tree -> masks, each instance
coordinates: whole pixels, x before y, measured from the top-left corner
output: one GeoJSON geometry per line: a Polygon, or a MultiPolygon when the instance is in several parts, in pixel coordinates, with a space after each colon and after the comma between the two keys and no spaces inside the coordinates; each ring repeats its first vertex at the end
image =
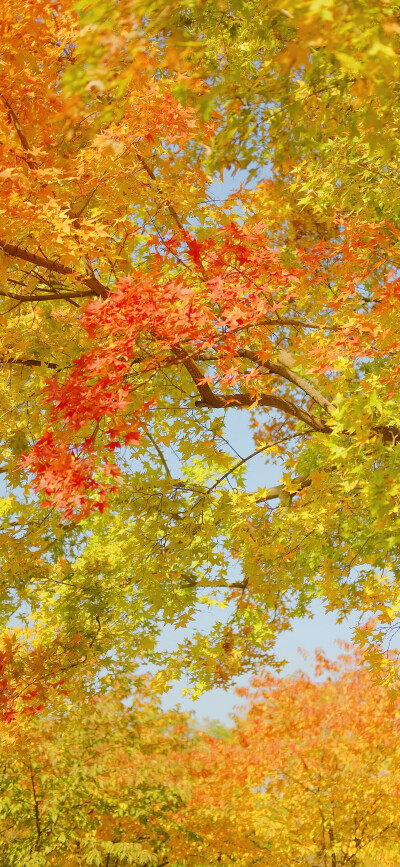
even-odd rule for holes
{"type": "Polygon", "coordinates": [[[194,753],[190,774],[195,782],[189,822],[195,823],[199,839],[190,846],[209,864],[230,860],[241,865],[261,863],[289,867],[300,864],[316,867],[336,867],[377,864],[397,865],[399,856],[398,811],[399,780],[398,767],[398,693],[394,697],[373,679],[352,650],[333,663],[321,653],[317,654],[313,680],[300,671],[292,677],[278,678],[264,672],[255,677],[250,690],[243,690],[246,700],[229,738],[223,740],[205,735],[203,746],[194,753]]]}
{"type": "Polygon", "coordinates": [[[7,865],[64,865],[89,864],[101,867],[115,867],[126,864],[159,865],[167,863],[176,838],[187,831],[180,821],[180,812],[185,794],[183,767],[191,736],[187,715],[175,712],[162,713],[150,683],[137,677],[132,683],[121,677],[111,690],[94,694],[88,702],[62,702],[56,714],[46,714],[30,719],[27,730],[10,744],[2,741],[0,787],[0,825],[2,837],[2,864],[7,865]]]}
{"type": "Polygon", "coordinates": [[[334,663],[318,653],[313,679],[301,672],[283,680],[261,671],[255,678],[232,727],[212,733],[197,731],[186,715],[179,711],[161,712],[155,681],[119,676],[111,685],[104,680],[86,703],[61,702],[55,712],[30,717],[27,731],[0,747],[0,828],[2,839],[2,862],[5,866],[94,864],[100,867],[121,867],[126,864],[183,867],[200,867],[230,863],[243,867],[259,864],[290,867],[300,864],[315,867],[373,867],[376,863],[396,867],[399,859],[399,793],[398,696],[379,684],[352,650],[334,663]]]}
{"type": "Polygon", "coordinates": [[[341,618],[352,610],[375,615],[376,634],[358,633],[373,646],[396,624],[399,603],[398,446],[400,423],[395,386],[400,365],[398,339],[397,95],[399,26],[397,6],[364,0],[350,6],[291,2],[285,5],[191,3],[147,4],[109,0],[100,6],[31,3],[22,11],[8,0],[3,23],[0,91],[2,101],[1,246],[3,472],[8,486],[2,505],[2,623],[12,616],[33,617],[43,648],[68,647],[62,677],[84,676],[86,659],[106,666],[116,656],[126,668],[140,651],[163,667],[166,679],[185,667],[198,688],[222,683],[261,662],[275,664],[274,639],[319,596],[341,618]],[[226,441],[226,422],[234,410],[248,413],[257,452],[282,464],[281,483],[249,492],[243,479],[248,456],[234,456],[226,441]],[[156,644],[163,622],[187,627],[200,604],[228,605],[228,615],[206,634],[196,632],[166,661],[156,644]],[[215,201],[209,189],[216,173],[241,169],[244,180],[224,203],[215,201]]]}

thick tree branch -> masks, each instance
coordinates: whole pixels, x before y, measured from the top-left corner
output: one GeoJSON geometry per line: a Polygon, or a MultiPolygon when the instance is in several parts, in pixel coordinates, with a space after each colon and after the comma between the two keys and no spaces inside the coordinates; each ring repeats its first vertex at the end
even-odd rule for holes
{"type": "Polygon", "coordinates": [[[283,376],[301,389],[325,410],[329,412],[333,412],[335,408],[333,404],[329,402],[327,398],[312,385],[293,371],[293,367],[296,365],[296,361],[292,355],[285,350],[281,350],[278,354],[278,365],[275,366],[281,371],[281,375],[283,376]]]}
{"type": "MultiPolygon", "coordinates": [[[[38,267],[42,267],[49,271],[70,277],[88,287],[92,291],[84,293],[87,295],[95,295],[103,298],[107,298],[109,293],[106,287],[93,274],[85,276],[77,274],[72,268],[61,263],[33,253],[16,245],[10,244],[0,239],[0,249],[7,255],[13,258],[28,262],[38,267]]],[[[45,300],[41,298],[22,296],[17,296],[18,300],[45,300]]],[[[69,297],[85,297],[80,293],[69,293],[69,297]]],[[[55,295],[55,297],[68,299],[67,293],[64,295],[55,295]]]]}
{"type": "Polygon", "coordinates": [[[309,396],[327,412],[333,412],[335,408],[322,393],[304,379],[294,372],[292,368],[295,366],[296,362],[292,355],[285,350],[280,350],[277,357],[277,363],[270,361],[266,361],[260,362],[257,353],[249,350],[243,350],[238,353],[239,357],[247,358],[260,364],[260,373],[264,369],[269,372],[281,377],[294,384],[309,396]]]}
{"type": "Polygon", "coordinates": [[[0,292],[0,297],[6,297],[21,303],[26,302],[31,302],[43,300],[61,300],[70,301],[76,298],[93,297],[93,291],[75,292],[64,293],[48,292],[42,294],[36,293],[25,295],[14,293],[3,288],[0,292]]]}
{"type": "MultiPolygon", "coordinates": [[[[292,368],[296,365],[296,361],[291,353],[282,348],[278,353],[277,362],[271,361],[266,361],[260,362],[260,370],[264,369],[281,377],[299,388],[316,402],[327,412],[334,412],[335,406],[326,397],[305,379],[294,372],[292,368]]],[[[259,361],[257,353],[248,350],[244,350],[238,354],[244,358],[248,358],[254,361],[259,361]]]]}
{"type": "MultiPolygon", "coordinates": [[[[178,345],[171,348],[174,354],[184,365],[195,384],[202,400],[200,404],[212,408],[223,408],[226,404],[225,398],[215,395],[208,384],[204,382],[204,375],[191,356],[190,357],[181,346],[178,345]]],[[[200,405],[198,402],[196,405],[200,405]]]]}
{"type": "Polygon", "coordinates": [[[22,359],[8,358],[0,357],[0,364],[5,365],[18,365],[30,367],[40,367],[42,364],[50,369],[54,369],[58,370],[61,368],[58,364],[50,362],[42,361],[39,359],[22,359]]]}
{"type": "Polygon", "coordinates": [[[216,407],[235,408],[266,407],[278,410],[305,423],[308,427],[317,432],[327,433],[331,431],[330,427],[321,420],[313,416],[305,410],[288,400],[277,395],[263,393],[259,397],[255,398],[250,394],[239,393],[225,397],[212,393],[212,403],[203,397],[200,401],[196,401],[196,406],[203,407],[216,407]]]}
{"type": "Polygon", "coordinates": [[[224,396],[215,394],[207,383],[204,383],[204,376],[195,362],[180,346],[173,348],[175,354],[182,362],[195,383],[201,398],[195,405],[200,407],[217,408],[248,408],[253,406],[277,409],[303,422],[313,430],[321,432],[329,432],[330,428],[321,420],[313,416],[305,410],[290,401],[277,395],[269,394],[261,394],[256,400],[249,394],[237,394],[224,396]]]}
{"type": "MultiPolygon", "coordinates": [[[[269,488],[264,496],[256,500],[257,505],[275,499],[279,499],[282,505],[290,505],[291,500],[296,492],[289,492],[283,483],[269,488]]],[[[312,480],[306,476],[299,476],[291,481],[291,486],[295,486],[299,491],[311,486],[312,480]]]]}

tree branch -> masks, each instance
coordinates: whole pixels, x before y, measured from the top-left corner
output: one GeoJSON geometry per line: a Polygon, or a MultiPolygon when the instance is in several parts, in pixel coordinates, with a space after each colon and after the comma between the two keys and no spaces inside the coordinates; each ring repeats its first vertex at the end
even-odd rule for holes
{"type": "Polygon", "coordinates": [[[19,364],[23,366],[34,367],[39,367],[43,364],[50,369],[54,369],[59,370],[60,366],[55,363],[42,361],[39,359],[21,359],[9,358],[0,357],[0,364],[6,365],[10,364],[19,364]]]}
{"type": "MultiPolygon", "coordinates": [[[[151,179],[157,184],[157,178],[153,171],[139,151],[135,145],[133,145],[133,148],[139,161],[146,172],[151,179]]],[[[167,201],[166,204],[169,211],[173,219],[177,225],[180,230],[183,231],[183,226],[181,222],[175,209],[171,203],[167,201]]]]}
{"type": "Polygon", "coordinates": [[[195,405],[199,407],[218,408],[248,408],[254,406],[259,406],[277,409],[303,422],[309,427],[317,432],[330,432],[330,428],[321,420],[313,416],[305,410],[288,400],[277,395],[267,394],[261,394],[256,400],[249,394],[237,394],[225,396],[215,394],[207,383],[204,383],[204,376],[198,366],[182,347],[178,345],[171,349],[185,366],[196,385],[201,398],[195,405]]]}
{"type": "Polygon", "coordinates": [[[20,295],[4,289],[0,291],[0,297],[5,297],[13,299],[11,300],[16,300],[22,303],[24,302],[46,300],[61,300],[70,301],[74,303],[71,299],[87,297],[93,297],[93,292],[91,291],[65,293],[47,292],[43,294],[38,294],[20,295]]]}
{"type": "Polygon", "coordinates": [[[18,118],[16,114],[11,106],[2,93],[1,97],[8,111],[9,117],[15,129],[19,139],[23,148],[28,154],[26,161],[31,168],[38,168],[35,162],[29,155],[30,149],[29,144],[19,122],[18,118]]]}
{"type": "Polygon", "coordinates": [[[240,393],[223,397],[212,393],[212,403],[206,399],[196,401],[196,406],[236,408],[265,407],[276,409],[305,423],[308,427],[317,432],[330,433],[332,429],[321,420],[313,416],[305,410],[288,400],[277,395],[263,393],[259,397],[255,398],[248,394],[240,393]]]}
{"type": "Polygon", "coordinates": [[[317,324],[302,320],[286,318],[276,318],[265,317],[254,322],[239,326],[231,331],[235,334],[262,325],[267,325],[287,327],[302,328],[321,331],[331,331],[335,332],[340,330],[338,326],[331,326],[324,324],[317,324]]]}
{"type": "MultiPolygon", "coordinates": [[[[283,483],[270,488],[263,497],[256,500],[256,504],[263,503],[275,499],[279,499],[282,505],[290,505],[291,500],[296,492],[289,492],[283,483]]],[[[298,487],[299,491],[307,487],[311,486],[312,482],[310,478],[306,476],[299,476],[291,481],[291,485],[298,487]]]]}
{"type": "Polygon", "coordinates": [[[184,365],[195,384],[202,400],[201,402],[196,402],[196,405],[203,405],[213,408],[224,408],[226,404],[225,398],[215,395],[208,384],[203,382],[204,375],[191,356],[180,346],[177,345],[171,349],[174,354],[184,365]]]}
{"type": "Polygon", "coordinates": [[[160,448],[158,444],[154,439],[146,427],[146,435],[150,441],[157,452],[162,463],[164,467],[166,474],[170,479],[172,476],[166,460],[161,448],[160,448]]]}
{"type": "MultiPolygon", "coordinates": [[[[10,244],[0,239],[0,249],[8,256],[28,262],[36,266],[44,268],[49,271],[71,277],[91,289],[84,295],[95,295],[103,298],[107,298],[109,293],[107,289],[93,274],[88,276],[79,275],[70,267],[53,260],[47,258],[30,252],[16,245],[10,244]]],[[[44,299],[31,296],[17,296],[18,300],[44,300],[44,299]]],[[[81,292],[76,294],[72,293],[70,297],[84,297],[81,292]]],[[[56,296],[67,300],[67,296],[56,296]]]]}
{"type": "MultiPolygon", "coordinates": [[[[227,471],[217,479],[215,483],[207,489],[206,493],[208,494],[215,490],[217,486],[243,465],[253,458],[276,446],[276,442],[272,443],[269,443],[254,451],[249,455],[244,458],[242,458],[227,471]]],[[[305,433],[294,433],[280,440],[279,444],[283,443],[298,437],[304,437],[305,433]]],[[[273,499],[275,495],[273,496],[267,498],[269,499],[273,499]]],[[[273,488],[272,490],[277,490],[277,488],[273,488]]],[[[283,486],[279,486],[279,488],[283,488],[283,486]]]]}
{"type": "Polygon", "coordinates": [[[333,412],[335,408],[322,393],[292,370],[296,363],[295,359],[290,353],[285,350],[280,350],[277,357],[278,363],[271,361],[260,361],[257,353],[249,350],[243,350],[238,352],[239,357],[247,358],[260,364],[260,373],[264,369],[269,372],[281,377],[294,384],[310,397],[327,412],[333,412]]]}
{"type": "Polygon", "coordinates": [[[37,797],[34,779],[32,764],[31,759],[29,759],[30,773],[34,805],[35,820],[37,832],[37,838],[35,844],[35,849],[40,841],[41,833],[41,827],[40,820],[39,805],[37,797]]]}

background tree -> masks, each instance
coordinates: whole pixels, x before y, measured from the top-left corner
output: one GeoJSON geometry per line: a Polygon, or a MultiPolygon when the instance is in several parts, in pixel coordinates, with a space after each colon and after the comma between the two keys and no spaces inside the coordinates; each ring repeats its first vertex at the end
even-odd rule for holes
{"type": "Polygon", "coordinates": [[[159,865],[170,863],[175,837],[187,833],[179,817],[185,793],[184,778],[185,755],[190,743],[190,730],[187,715],[175,712],[163,713],[149,683],[121,680],[105,694],[98,694],[86,702],[60,703],[57,714],[33,717],[21,735],[2,747],[0,786],[0,824],[2,839],[2,864],[7,865],[97,865],[101,867],[115,867],[126,864],[159,865]]]}
{"type": "Polygon", "coordinates": [[[398,766],[398,695],[391,696],[360,663],[359,657],[348,652],[335,663],[317,652],[314,680],[301,672],[287,678],[278,678],[265,673],[255,676],[250,690],[240,690],[246,702],[230,736],[224,740],[205,735],[203,744],[191,766],[191,774],[196,781],[191,813],[201,842],[192,844],[193,851],[201,851],[205,864],[231,860],[238,864],[307,865],[314,867],[341,867],[347,865],[397,864],[399,855],[398,810],[399,783],[398,766]]]}
{"type": "Polygon", "coordinates": [[[314,867],[372,867],[376,864],[395,867],[399,859],[399,791],[398,698],[375,680],[351,650],[335,663],[317,653],[314,679],[301,672],[284,680],[261,672],[242,696],[244,703],[231,728],[210,726],[206,732],[197,732],[185,713],[161,711],[155,681],[119,677],[119,682],[97,684],[97,692],[86,702],[60,701],[56,712],[29,717],[25,731],[2,744],[0,752],[0,823],[3,865],[91,865],[118,867],[127,864],[184,867],[201,867],[226,863],[244,867],[261,863],[273,867],[294,867],[299,864],[314,867]]]}

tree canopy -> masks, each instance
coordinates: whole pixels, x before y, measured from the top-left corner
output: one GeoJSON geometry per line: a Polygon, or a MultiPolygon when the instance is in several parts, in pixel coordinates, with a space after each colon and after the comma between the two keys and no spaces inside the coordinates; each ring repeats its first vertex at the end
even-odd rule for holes
{"type": "Polygon", "coordinates": [[[139,653],[159,667],[159,682],[186,670],[196,689],[222,684],[261,663],[279,666],[274,640],[318,598],[341,619],[355,609],[361,618],[356,638],[369,644],[372,659],[385,634],[396,628],[399,611],[399,415],[397,382],[400,365],[399,323],[398,114],[400,12],[397,1],[359,0],[351,4],[322,0],[184,2],[105,0],[100,4],[6,0],[2,19],[0,69],[1,130],[0,213],[1,418],[3,497],[1,504],[1,619],[4,632],[5,715],[36,707],[78,677],[90,687],[90,666],[130,668],[139,653]],[[261,473],[257,490],[246,487],[245,470],[252,455],[235,454],[230,417],[246,413],[257,453],[278,464],[282,479],[271,487],[261,473]],[[194,626],[172,654],[162,650],[157,641],[164,624],[190,627],[201,604],[225,609],[208,632],[194,626]],[[229,176],[231,193],[218,199],[216,179],[229,176]],[[363,627],[372,613],[374,628],[363,627]]]}
{"type": "Polygon", "coordinates": [[[286,867],[302,864],[312,867],[342,867],[352,865],[397,864],[399,842],[397,816],[398,792],[398,692],[394,698],[361,664],[359,656],[348,650],[336,661],[329,660],[322,652],[316,652],[312,678],[301,672],[283,679],[261,671],[253,680],[250,689],[243,690],[245,705],[226,738],[203,736],[203,744],[194,751],[189,776],[196,780],[193,799],[187,809],[201,841],[192,843],[192,852],[201,851],[205,864],[234,860],[241,864],[268,864],[286,867]]]}
{"type": "Polygon", "coordinates": [[[92,865],[99,867],[122,867],[129,864],[180,867],[232,864],[242,867],[261,864],[271,867],[295,867],[299,864],[315,867],[396,867],[399,861],[399,701],[362,666],[357,655],[347,652],[336,663],[317,653],[313,680],[302,672],[285,679],[260,671],[243,698],[244,702],[230,727],[200,731],[179,711],[162,712],[154,681],[125,678],[121,672],[110,690],[92,695],[87,704],[62,700],[56,712],[30,716],[27,728],[11,741],[2,738],[0,753],[0,825],[3,867],[26,867],[92,865]]]}

